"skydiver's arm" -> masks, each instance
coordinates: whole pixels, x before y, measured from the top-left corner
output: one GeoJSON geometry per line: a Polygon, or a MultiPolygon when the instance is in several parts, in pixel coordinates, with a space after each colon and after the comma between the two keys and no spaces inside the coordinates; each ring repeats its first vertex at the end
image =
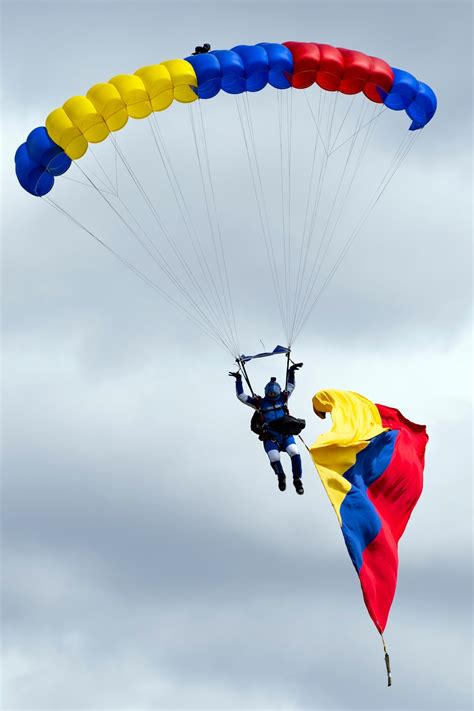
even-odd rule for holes
{"type": "Polygon", "coordinates": [[[250,396],[245,393],[243,388],[242,377],[236,379],[236,395],[239,400],[243,403],[254,409],[258,408],[257,407],[258,403],[255,398],[250,396]]]}
{"type": "Polygon", "coordinates": [[[289,374],[287,386],[286,390],[288,398],[290,397],[293,392],[295,388],[294,376],[294,372],[293,375],[293,381],[290,379],[291,377],[289,374]]]}
{"type": "Polygon", "coordinates": [[[302,362],[297,364],[293,364],[289,369],[288,374],[288,380],[286,390],[289,398],[295,388],[295,371],[302,367],[302,362]]]}
{"type": "Polygon", "coordinates": [[[239,371],[235,372],[229,372],[229,376],[234,377],[236,381],[236,395],[239,400],[245,404],[253,408],[253,409],[257,409],[259,403],[258,398],[248,396],[244,391],[242,381],[242,377],[239,371]]]}

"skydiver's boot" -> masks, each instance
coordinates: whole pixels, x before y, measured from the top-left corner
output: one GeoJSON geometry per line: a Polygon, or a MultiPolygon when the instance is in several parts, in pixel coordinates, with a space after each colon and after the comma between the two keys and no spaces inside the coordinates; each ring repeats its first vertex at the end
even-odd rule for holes
{"type": "Polygon", "coordinates": [[[292,471],[293,475],[293,484],[295,488],[297,494],[301,495],[304,494],[304,490],[301,478],[302,476],[302,470],[301,457],[299,453],[298,454],[294,454],[291,458],[292,471]]]}
{"type": "Polygon", "coordinates": [[[278,487],[281,492],[286,491],[286,477],[282,466],[280,460],[275,462],[271,462],[271,465],[276,474],[278,478],[278,487]]]}
{"type": "Polygon", "coordinates": [[[294,478],[293,479],[293,484],[295,488],[297,494],[302,495],[304,494],[304,489],[301,478],[296,477],[294,478]]]}

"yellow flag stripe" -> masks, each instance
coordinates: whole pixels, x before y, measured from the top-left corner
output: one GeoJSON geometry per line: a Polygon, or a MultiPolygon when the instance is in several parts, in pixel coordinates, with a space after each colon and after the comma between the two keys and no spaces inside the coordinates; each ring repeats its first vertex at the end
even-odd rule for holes
{"type": "Polygon", "coordinates": [[[367,446],[371,439],[387,429],[383,427],[380,415],[374,403],[355,392],[332,390],[323,390],[313,396],[313,409],[317,412],[331,413],[332,427],[328,432],[319,436],[310,448],[312,458],[322,482],[341,525],[340,507],[351,486],[350,482],[342,475],[355,464],[357,454],[367,446]]]}

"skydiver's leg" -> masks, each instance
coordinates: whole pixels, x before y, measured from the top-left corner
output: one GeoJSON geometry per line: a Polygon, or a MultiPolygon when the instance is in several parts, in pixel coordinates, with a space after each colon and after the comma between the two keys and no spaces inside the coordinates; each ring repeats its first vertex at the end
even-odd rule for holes
{"type": "Polygon", "coordinates": [[[285,446],[285,450],[290,457],[291,461],[294,486],[298,494],[303,494],[304,490],[303,485],[301,480],[302,476],[302,468],[301,457],[293,436],[291,436],[286,439],[285,446]]]}
{"type": "Polygon", "coordinates": [[[290,456],[292,468],[293,478],[302,478],[302,464],[300,455],[296,444],[292,443],[287,446],[286,449],[287,454],[290,456]]]}
{"type": "Polygon", "coordinates": [[[286,487],[286,479],[284,471],[281,462],[280,457],[280,453],[278,445],[275,441],[268,440],[264,442],[264,447],[267,454],[269,458],[271,466],[275,473],[278,478],[278,486],[281,491],[285,491],[286,487]]]}

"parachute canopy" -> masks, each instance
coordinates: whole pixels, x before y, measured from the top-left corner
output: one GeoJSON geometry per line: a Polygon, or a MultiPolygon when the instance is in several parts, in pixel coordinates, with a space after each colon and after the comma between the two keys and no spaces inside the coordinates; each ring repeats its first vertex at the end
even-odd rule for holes
{"type": "Polygon", "coordinates": [[[286,347],[291,348],[378,201],[436,110],[436,96],[427,85],[383,60],[361,52],[319,43],[288,42],[238,46],[161,62],[92,85],[84,96],[72,96],[47,116],[45,125],[34,129],[15,153],[16,174],[24,189],[45,202],[90,236],[127,270],[192,320],[204,333],[238,359],[241,352],[239,327],[249,327],[264,340],[275,337],[272,316],[257,324],[266,304],[277,305],[286,347]],[[406,112],[411,120],[410,131],[404,131],[394,112],[406,112]],[[267,321],[272,323],[272,333],[263,333],[267,321]],[[143,119],[124,130],[130,119],[143,119]]]}
{"type": "Polygon", "coordinates": [[[70,159],[75,160],[84,155],[90,143],[98,143],[125,126],[129,118],[141,119],[169,107],[173,102],[190,103],[199,98],[210,99],[222,91],[232,94],[260,91],[268,85],[281,90],[290,88],[305,89],[314,84],[325,90],[351,95],[362,92],[369,100],[397,111],[404,110],[411,119],[410,131],[423,128],[432,118],[436,110],[436,96],[430,87],[407,72],[392,67],[385,61],[359,52],[324,44],[300,42],[237,45],[230,50],[216,50],[141,68],[131,75],[120,74],[105,82],[93,85],[84,96],[74,96],[49,114],[43,127],[35,128],[17,151],[15,158],[17,176],[22,187],[33,195],[42,196],[48,193],[54,185],[54,178],[64,173],[70,166],[70,159]]]}
{"type": "Polygon", "coordinates": [[[414,507],[422,491],[425,448],[428,440],[425,426],[412,423],[396,409],[376,404],[356,393],[333,390],[319,391],[313,398],[313,409],[317,412],[330,412],[333,423],[331,430],[319,437],[309,450],[338,519],[349,554],[359,577],[365,603],[372,619],[380,634],[384,631],[395,592],[398,566],[397,544],[404,531],[414,507]]]}

